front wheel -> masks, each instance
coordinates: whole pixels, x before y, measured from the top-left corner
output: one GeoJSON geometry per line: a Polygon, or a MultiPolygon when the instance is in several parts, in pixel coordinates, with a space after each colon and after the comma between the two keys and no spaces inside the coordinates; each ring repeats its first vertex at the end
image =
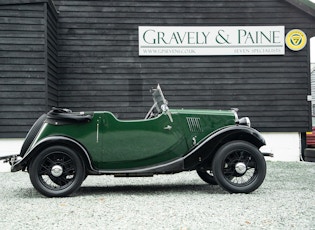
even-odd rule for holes
{"type": "Polygon", "coordinates": [[[48,197],[60,197],[67,196],[76,191],[80,187],[82,183],[85,178],[85,168],[79,156],[74,151],[67,147],[61,146],[51,146],[39,153],[32,161],[29,168],[30,179],[34,187],[42,194],[48,197]]]}
{"type": "Polygon", "coordinates": [[[234,141],[224,145],[219,149],[214,158],[212,167],[214,176],[219,185],[226,190],[231,193],[249,193],[257,189],[261,185],[264,180],[266,173],[266,163],[264,158],[260,151],[253,145],[247,142],[241,141],[234,141]]]}

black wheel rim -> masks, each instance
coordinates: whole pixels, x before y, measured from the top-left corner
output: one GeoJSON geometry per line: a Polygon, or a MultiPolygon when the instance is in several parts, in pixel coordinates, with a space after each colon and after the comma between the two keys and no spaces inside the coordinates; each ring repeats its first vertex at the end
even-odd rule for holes
{"type": "Polygon", "coordinates": [[[249,152],[245,150],[234,150],[229,153],[224,160],[222,165],[222,169],[223,175],[226,181],[235,186],[241,187],[246,186],[250,184],[257,178],[258,174],[257,161],[250,152],[249,152]],[[242,169],[238,169],[240,165],[242,169]]]}
{"type": "Polygon", "coordinates": [[[51,190],[58,191],[66,188],[70,186],[74,182],[76,175],[76,165],[74,161],[67,153],[61,152],[53,152],[43,158],[39,165],[38,172],[38,178],[42,185],[51,190]],[[52,173],[53,169],[57,167],[63,171],[60,171],[60,175],[56,175],[56,173],[52,173]]]}

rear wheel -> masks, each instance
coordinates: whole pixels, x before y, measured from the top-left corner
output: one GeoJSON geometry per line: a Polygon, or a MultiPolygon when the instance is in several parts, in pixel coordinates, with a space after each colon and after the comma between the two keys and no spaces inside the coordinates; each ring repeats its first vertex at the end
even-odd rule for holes
{"type": "Polygon", "coordinates": [[[211,170],[197,170],[197,173],[201,179],[207,183],[212,185],[216,185],[218,184],[215,179],[211,170]]]}
{"type": "Polygon", "coordinates": [[[257,189],[261,185],[264,180],[266,173],[266,163],[264,158],[260,151],[253,145],[247,142],[241,141],[234,141],[229,143],[228,143],[221,147],[216,154],[213,161],[213,173],[215,178],[219,185],[229,192],[232,193],[249,193],[257,189]]]}
{"type": "Polygon", "coordinates": [[[51,146],[38,154],[32,161],[30,165],[29,172],[31,181],[34,187],[42,194],[49,197],[58,197],[67,196],[76,191],[81,185],[86,176],[85,172],[85,168],[80,158],[77,153],[67,147],[61,146],[51,146]]]}

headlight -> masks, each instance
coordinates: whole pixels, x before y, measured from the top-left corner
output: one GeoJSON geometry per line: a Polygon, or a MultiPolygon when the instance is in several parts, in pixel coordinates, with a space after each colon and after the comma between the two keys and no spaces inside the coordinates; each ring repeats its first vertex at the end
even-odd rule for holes
{"type": "Polygon", "coordinates": [[[242,117],[244,118],[240,118],[238,122],[239,125],[244,125],[250,127],[251,125],[250,119],[247,117],[242,117]]]}

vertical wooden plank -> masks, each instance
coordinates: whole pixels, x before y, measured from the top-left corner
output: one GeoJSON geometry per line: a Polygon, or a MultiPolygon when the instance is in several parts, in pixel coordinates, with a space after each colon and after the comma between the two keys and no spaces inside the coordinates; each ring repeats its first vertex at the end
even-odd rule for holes
{"type": "Polygon", "coordinates": [[[0,110],[0,138],[20,137],[24,137],[33,123],[46,109],[47,100],[46,75],[47,77],[46,59],[46,52],[44,47],[46,46],[45,31],[44,3],[40,2],[32,4],[26,4],[15,2],[1,2],[0,5],[0,44],[1,48],[0,53],[0,99],[1,103],[0,110]]]}
{"type": "Polygon", "coordinates": [[[44,3],[43,6],[44,27],[44,32],[43,30],[44,36],[44,61],[45,69],[44,73],[45,89],[45,104],[44,108],[47,112],[48,110],[48,100],[49,96],[48,75],[48,37],[47,33],[48,21],[48,14],[47,3],[44,3]]]}

